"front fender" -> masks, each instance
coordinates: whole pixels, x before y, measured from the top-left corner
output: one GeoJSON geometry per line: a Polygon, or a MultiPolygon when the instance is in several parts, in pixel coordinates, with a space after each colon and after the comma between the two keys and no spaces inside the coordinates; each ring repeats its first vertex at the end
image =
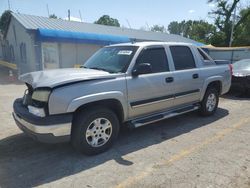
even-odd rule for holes
{"type": "Polygon", "coordinates": [[[67,111],[68,113],[73,112],[75,112],[77,109],[83,105],[93,102],[96,102],[109,99],[114,99],[118,100],[121,104],[123,109],[124,115],[124,119],[128,118],[127,117],[127,106],[126,99],[123,93],[118,91],[112,91],[108,92],[104,92],[88,95],[83,96],[78,98],[73,99],[68,106],[67,111]]]}

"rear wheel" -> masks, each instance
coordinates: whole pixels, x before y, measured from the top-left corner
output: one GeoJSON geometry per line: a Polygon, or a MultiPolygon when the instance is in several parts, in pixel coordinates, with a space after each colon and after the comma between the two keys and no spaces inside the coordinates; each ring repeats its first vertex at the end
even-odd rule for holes
{"type": "Polygon", "coordinates": [[[211,87],[210,86],[207,90],[201,103],[200,114],[204,116],[208,116],[214,114],[217,109],[219,100],[219,94],[217,90],[217,89],[211,87]]]}
{"type": "Polygon", "coordinates": [[[82,111],[77,114],[74,120],[72,129],[71,140],[73,147],[78,151],[85,154],[90,155],[101,153],[109,149],[117,137],[119,132],[119,122],[117,117],[115,113],[108,108],[100,107],[96,107],[87,110],[89,111],[82,111]]]}

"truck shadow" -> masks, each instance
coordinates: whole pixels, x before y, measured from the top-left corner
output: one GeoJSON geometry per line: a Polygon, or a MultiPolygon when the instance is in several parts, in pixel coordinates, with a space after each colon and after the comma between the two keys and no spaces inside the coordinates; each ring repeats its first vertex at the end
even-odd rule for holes
{"type": "Polygon", "coordinates": [[[125,155],[174,138],[198,128],[205,126],[212,126],[212,123],[217,121],[223,118],[229,114],[227,110],[220,108],[214,116],[204,118],[197,116],[196,112],[193,112],[136,129],[132,131],[126,130],[122,131],[118,140],[111,150],[96,156],[86,156],[76,153],[69,144],[64,144],[48,145],[35,142],[23,134],[16,135],[0,140],[0,188],[11,187],[32,187],[42,185],[72,175],[89,170],[111,160],[114,160],[121,165],[133,165],[133,161],[129,161],[122,159],[125,155]]]}

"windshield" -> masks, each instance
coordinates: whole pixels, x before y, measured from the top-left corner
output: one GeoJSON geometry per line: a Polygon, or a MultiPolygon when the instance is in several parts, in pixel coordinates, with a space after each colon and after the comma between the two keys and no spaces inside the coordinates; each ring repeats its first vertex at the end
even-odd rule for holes
{"type": "Polygon", "coordinates": [[[250,70],[250,59],[246,59],[238,61],[233,64],[233,68],[237,70],[250,70]]]}
{"type": "Polygon", "coordinates": [[[134,46],[116,46],[112,47],[105,47],[96,52],[92,57],[84,63],[83,67],[85,68],[101,70],[106,71],[110,73],[117,73],[122,72],[122,73],[126,72],[130,62],[134,55],[138,47],[134,46]]]}

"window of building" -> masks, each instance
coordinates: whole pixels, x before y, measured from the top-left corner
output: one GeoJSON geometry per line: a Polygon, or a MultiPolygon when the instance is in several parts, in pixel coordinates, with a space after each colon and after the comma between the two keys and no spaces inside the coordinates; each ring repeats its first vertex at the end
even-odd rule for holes
{"type": "Polygon", "coordinates": [[[20,46],[20,50],[21,62],[23,63],[27,63],[27,59],[26,48],[26,44],[25,43],[21,43],[20,46]]]}
{"type": "Polygon", "coordinates": [[[11,62],[15,61],[15,58],[14,49],[12,45],[10,45],[10,58],[11,62]]]}
{"type": "Polygon", "coordinates": [[[56,43],[42,43],[42,62],[44,69],[54,69],[59,68],[59,53],[58,44],[56,43]]]}
{"type": "Polygon", "coordinates": [[[189,47],[185,46],[170,46],[170,48],[174,63],[175,67],[175,70],[180,70],[191,69],[196,67],[194,58],[192,53],[189,47]]]}
{"type": "Polygon", "coordinates": [[[138,65],[143,63],[147,63],[151,64],[152,68],[152,73],[164,72],[169,71],[169,69],[167,57],[164,48],[150,48],[152,49],[147,49],[143,50],[137,60],[136,64],[138,67],[138,65]]]}

